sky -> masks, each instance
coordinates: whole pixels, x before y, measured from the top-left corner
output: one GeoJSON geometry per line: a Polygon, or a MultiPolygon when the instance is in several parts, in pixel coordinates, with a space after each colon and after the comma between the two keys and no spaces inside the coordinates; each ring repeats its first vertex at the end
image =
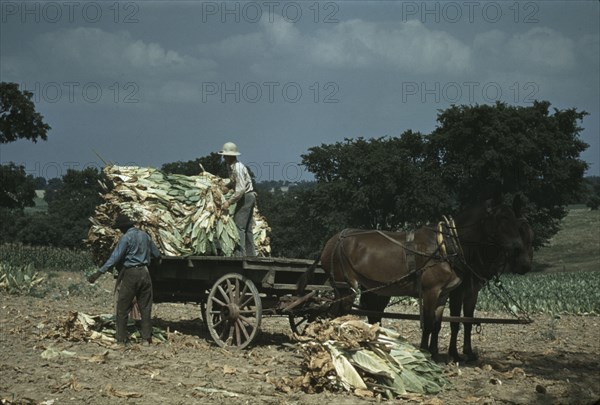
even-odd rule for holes
{"type": "Polygon", "coordinates": [[[237,143],[241,159],[255,174],[258,181],[282,180],[293,181],[313,180],[300,161],[311,147],[360,137],[369,138],[397,136],[407,130],[429,133],[435,129],[439,112],[453,105],[493,104],[497,101],[519,106],[531,106],[534,100],[547,100],[557,109],[576,108],[590,113],[583,119],[581,138],[591,146],[581,156],[590,166],[587,175],[600,175],[600,44],[599,37],[600,1],[426,1],[215,1],[74,1],[0,1],[0,81],[15,82],[32,93],[36,108],[52,128],[46,141],[20,141],[0,146],[0,162],[22,164],[28,174],[50,178],[63,176],[69,168],[103,167],[105,162],[161,168],[164,163],[193,160],[219,150],[227,140],[237,143]]]}

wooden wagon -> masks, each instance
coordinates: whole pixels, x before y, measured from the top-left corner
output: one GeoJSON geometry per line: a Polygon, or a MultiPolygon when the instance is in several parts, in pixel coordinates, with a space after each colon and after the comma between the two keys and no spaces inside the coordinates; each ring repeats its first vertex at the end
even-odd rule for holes
{"type": "MultiPolygon", "coordinates": [[[[201,315],[215,343],[222,347],[244,348],[251,344],[258,334],[263,316],[276,315],[288,317],[292,331],[302,333],[305,326],[318,317],[331,317],[342,315],[336,305],[348,292],[348,286],[340,284],[333,286],[324,271],[317,266],[312,283],[306,287],[306,295],[299,298],[296,294],[296,283],[304,272],[314,263],[310,260],[281,258],[260,257],[187,256],[183,257],[163,257],[161,263],[149,267],[153,285],[154,302],[194,302],[199,304],[201,315]]],[[[530,321],[519,319],[473,318],[444,316],[442,321],[469,323],[527,323],[530,321]]],[[[379,313],[385,318],[419,320],[419,314],[379,313]]],[[[348,313],[363,316],[374,314],[354,306],[348,313]]]]}

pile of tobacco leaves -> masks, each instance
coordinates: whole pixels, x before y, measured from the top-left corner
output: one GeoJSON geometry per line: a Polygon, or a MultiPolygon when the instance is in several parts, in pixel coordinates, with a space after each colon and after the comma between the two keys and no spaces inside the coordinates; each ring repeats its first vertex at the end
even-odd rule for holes
{"type": "MultiPolygon", "coordinates": [[[[105,179],[102,183],[104,203],[96,208],[86,242],[91,247],[95,261],[100,264],[107,259],[120,236],[120,232],[113,228],[114,219],[121,213],[128,215],[139,227],[148,233],[157,244],[163,255],[174,256],[197,255],[214,255],[231,256],[239,242],[239,235],[232,216],[235,204],[228,210],[222,210],[222,204],[229,198],[230,194],[222,194],[222,187],[225,180],[206,172],[196,176],[163,173],[157,169],[144,167],[107,165],[103,170],[105,179]]],[[[256,211],[254,218],[254,232],[255,242],[259,255],[270,255],[269,228],[265,219],[256,211]]]]}

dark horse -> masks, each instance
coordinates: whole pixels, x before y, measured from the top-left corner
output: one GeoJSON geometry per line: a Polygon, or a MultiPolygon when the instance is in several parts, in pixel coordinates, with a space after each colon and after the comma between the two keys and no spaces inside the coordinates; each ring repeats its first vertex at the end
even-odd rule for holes
{"type": "MultiPolygon", "coordinates": [[[[343,290],[336,289],[342,305],[336,315],[342,314],[350,309],[357,290],[362,289],[360,308],[382,312],[392,296],[412,296],[420,299],[422,327],[421,348],[427,350],[435,357],[438,353],[438,337],[444,305],[453,291],[463,291],[454,295],[455,310],[468,301],[468,295],[480,289],[459,287],[464,282],[474,285],[483,280],[490,280],[494,275],[507,271],[522,273],[529,270],[531,261],[519,229],[520,223],[515,212],[520,210],[520,202],[516,197],[513,208],[496,200],[490,200],[464,210],[455,219],[441,223],[436,227],[425,227],[412,232],[387,232],[375,230],[345,230],[332,237],[326,244],[320,258],[321,265],[334,285],[347,285],[351,289],[343,290]]],[[[298,281],[298,293],[302,295],[319,260],[298,281]]],[[[370,322],[380,321],[381,317],[369,317],[370,322]]]]}
{"type": "MultiPolygon", "coordinates": [[[[465,317],[473,317],[478,297],[478,293],[487,282],[489,276],[495,276],[489,268],[486,272],[486,266],[484,258],[478,259],[474,257],[471,261],[474,265],[478,265],[484,270],[480,275],[475,267],[472,271],[465,271],[461,285],[450,293],[449,300],[450,316],[461,316],[461,311],[465,317]]],[[[515,208],[515,213],[518,217],[517,224],[525,255],[521,252],[517,255],[512,257],[513,262],[504,270],[519,274],[523,274],[531,270],[533,254],[533,240],[534,234],[532,228],[525,218],[520,218],[520,208],[517,204],[515,208]]],[[[472,323],[464,323],[464,330],[463,353],[467,358],[463,360],[458,353],[457,344],[458,334],[460,327],[459,323],[451,322],[451,336],[449,346],[449,356],[456,361],[460,361],[465,360],[469,361],[476,360],[477,357],[472,348],[471,339],[472,323]]]]}

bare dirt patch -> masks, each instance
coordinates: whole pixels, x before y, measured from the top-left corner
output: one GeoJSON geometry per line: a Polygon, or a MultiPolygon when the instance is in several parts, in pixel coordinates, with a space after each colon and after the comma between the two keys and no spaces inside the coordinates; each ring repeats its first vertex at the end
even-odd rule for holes
{"type": "MultiPolygon", "coordinates": [[[[261,333],[252,348],[241,351],[224,350],[214,345],[200,320],[198,306],[190,304],[156,304],[153,311],[154,325],[169,331],[169,341],[146,347],[134,344],[124,348],[62,337],[55,331],[73,310],[93,315],[112,312],[112,281],[107,276],[95,286],[87,286],[82,275],[71,273],[56,273],[50,290],[41,298],[0,294],[0,398],[3,404],[111,404],[118,402],[133,404],[167,403],[172,404],[321,404],[325,403],[346,404],[372,403],[382,399],[365,399],[346,392],[307,394],[299,390],[288,390],[288,382],[302,375],[302,356],[297,343],[291,337],[287,318],[278,317],[264,318],[261,333]]],[[[600,318],[589,316],[566,316],[536,315],[532,325],[484,325],[480,333],[474,336],[474,345],[479,351],[479,361],[467,364],[446,364],[445,371],[452,385],[436,396],[407,396],[401,399],[408,403],[451,404],[594,404],[600,400],[600,318]]],[[[384,320],[384,326],[395,329],[417,346],[420,334],[418,322],[384,320]]],[[[448,345],[449,325],[445,325],[441,333],[441,351],[448,345]]],[[[506,317],[506,314],[477,313],[482,316],[506,317]]],[[[397,306],[393,309],[403,313],[411,309],[397,306]]]]}

